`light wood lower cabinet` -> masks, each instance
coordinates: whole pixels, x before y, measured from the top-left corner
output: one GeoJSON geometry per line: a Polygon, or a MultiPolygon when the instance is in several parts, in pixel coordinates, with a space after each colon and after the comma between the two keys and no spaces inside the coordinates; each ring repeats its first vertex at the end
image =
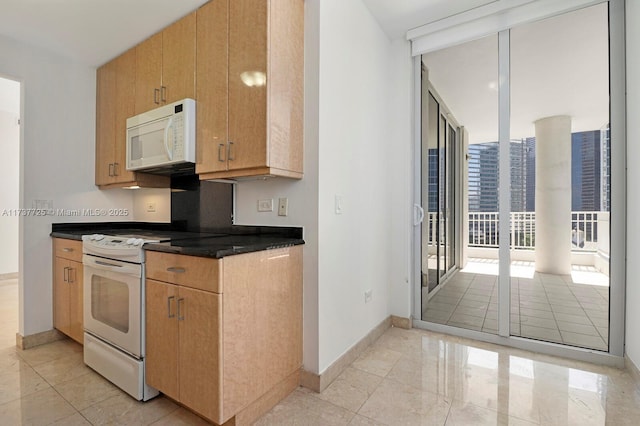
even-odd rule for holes
{"type": "Polygon", "coordinates": [[[54,327],[83,345],[83,266],[81,262],[82,251],[81,242],[62,239],[54,239],[54,280],[53,284],[54,314],[54,327]]]}
{"type": "Polygon", "coordinates": [[[202,415],[212,419],[217,418],[221,412],[219,405],[213,402],[219,400],[220,335],[219,330],[222,295],[196,290],[148,279],[146,283],[147,317],[147,325],[146,336],[147,342],[146,375],[148,384],[160,390],[166,395],[181,402],[202,415]]]}
{"type": "Polygon", "coordinates": [[[213,422],[221,424],[233,419],[238,425],[253,421],[278,402],[274,394],[285,396],[297,386],[297,378],[302,361],[302,246],[270,250],[226,257],[220,260],[152,252],[147,252],[146,307],[146,372],[148,384],[213,422]],[[194,274],[195,284],[181,278],[180,283],[159,281],[160,279],[178,281],[172,278],[173,274],[183,277],[207,269],[210,275],[194,274]],[[216,290],[201,290],[203,278],[217,284],[205,287],[216,290]],[[284,393],[283,386],[290,386],[284,393]]]}

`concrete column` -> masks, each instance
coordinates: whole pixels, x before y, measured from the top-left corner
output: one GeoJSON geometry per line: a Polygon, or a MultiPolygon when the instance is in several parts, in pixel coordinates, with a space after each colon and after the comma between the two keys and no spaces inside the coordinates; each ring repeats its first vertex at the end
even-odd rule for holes
{"type": "Polygon", "coordinates": [[[571,270],[571,118],[567,116],[555,116],[540,119],[535,122],[536,152],[536,175],[535,206],[536,210],[535,229],[535,267],[538,272],[557,274],[570,274],[571,270]]]}

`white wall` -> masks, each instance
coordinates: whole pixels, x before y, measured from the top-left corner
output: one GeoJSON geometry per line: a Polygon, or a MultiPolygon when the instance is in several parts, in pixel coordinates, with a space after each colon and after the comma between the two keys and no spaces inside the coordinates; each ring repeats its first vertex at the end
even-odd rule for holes
{"type": "Polygon", "coordinates": [[[319,266],[320,372],[327,367],[388,315],[388,289],[391,260],[391,175],[394,171],[388,161],[394,149],[391,137],[390,115],[393,110],[390,100],[391,58],[391,42],[361,1],[322,0],[320,11],[320,86],[319,213],[319,266]],[[337,215],[334,210],[335,195],[343,197],[343,214],[337,215]],[[364,292],[370,289],[373,293],[372,301],[365,305],[364,292]]]}
{"type": "MultiPolygon", "coordinates": [[[[52,200],[54,208],[69,209],[96,208],[125,208],[133,211],[132,194],[125,190],[99,191],[94,185],[95,133],[95,69],[75,63],[67,59],[4,37],[0,37],[0,73],[22,81],[24,91],[22,120],[23,141],[21,149],[22,164],[21,173],[21,207],[32,207],[35,200],[52,200]]],[[[47,216],[20,218],[20,334],[28,335],[52,329],[52,258],[50,232],[52,222],[132,220],[132,217],[82,217],[47,216]]]]}
{"type": "Polygon", "coordinates": [[[307,0],[306,4],[305,77],[305,175],[302,181],[281,180],[242,182],[237,185],[237,224],[303,225],[305,229],[304,290],[304,368],[319,374],[391,313],[390,304],[396,314],[408,317],[410,312],[408,274],[408,201],[410,186],[406,185],[410,171],[410,62],[407,43],[403,41],[392,44],[361,1],[307,0]],[[276,213],[257,213],[257,199],[289,197],[289,214],[287,218],[278,217],[276,213]],[[335,214],[335,195],[343,197],[343,213],[335,214]],[[372,289],[372,301],[365,304],[364,292],[372,289]]]}
{"type": "Polygon", "coordinates": [[[392,74],[389,84],[391,92],[390,97],[391,110],[387,121],[392,125],[392,135],[390,139],[392,150],[389,160],[388,174],[392,188],[390,203],[392,207],[390,228],[391,232],[391,274],[389,292],[389,307],[391,315],[407,318],[412,316],[411,305],[413,286],[411,269],[413,221],[412,195],[413,189],[413,113],[414,91],[413,84],[413,62],[410,52],[410,43],[403,38],[393,40],[391,58],[392,74]]]}
{"type": "Polygon", "coordinates": [[[640,182],[640,169],[634,166],[634,160],[640,158],[640,129],[636,117],[640,116],[640,3],[634,0],[627,0],[625,4],[626,10],[626,48],[627,104],[627,157],[630,162],[627,172],[627,233],[627,263],[626,298],[626,325],[625,350],[626,354],[636,366],[640,367],[640,335],[639,331],[640,323],[640,282],[637,277],[636,265],[640,264],[640,247],[637,243],[637,238],[640,234],[640,223],[636,219],[640,214],[640,192],[634,189],[640,182]]]}
{"type": "Polygon", "coordinates": [[[19,236],[18,229],[18,217],[11,215],[10,210],[19,207],[19,154],[20,128],[18,122],[20,110],[20,84],[14,81],[0,78],[0,153],[0,182],[2,182],[2,189],[0,193],[0,239],[3,243],[0,247],[0,275],[5,274],[17,273],[19,264],[18,249],[19,236]]]}

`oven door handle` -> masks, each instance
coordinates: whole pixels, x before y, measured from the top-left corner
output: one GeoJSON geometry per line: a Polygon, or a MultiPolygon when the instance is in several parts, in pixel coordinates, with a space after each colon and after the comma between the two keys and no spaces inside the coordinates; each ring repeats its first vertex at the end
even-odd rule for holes
{"type": "Polygon", "coordinates": [[[95,263],[96,264],[104,266],[120,268],[122,268],[122,265],[115,264],[98,260],[96,260],[95,263]]]}
{"type": "Polygon", "coordinates": [[[135,277],[139,278],[143,276],[143,265],[118,261],[119,260],[106,259],[84,254],[83,257],[83,262],[85,274],[100,271],[108,272],[119,275],[135,277]]]}

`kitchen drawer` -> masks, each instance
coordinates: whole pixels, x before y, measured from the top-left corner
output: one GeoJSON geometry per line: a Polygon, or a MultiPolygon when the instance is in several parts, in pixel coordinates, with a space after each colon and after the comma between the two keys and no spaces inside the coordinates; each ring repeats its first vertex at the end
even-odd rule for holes
{"type": "Polygon", "coordinates": [[[82,241],[64,239],[58,238],[53,238],[54,256],[59,257],[78,262],[82,263],[82,241]]]}
{"type": "Polygon", "coordinates": [[[151,251],[146,251],[146,276],[147,278],[216,293],[222,293],[222,284],[220,278],[220,265],[218,259],[189,256],[151,251]]]}

